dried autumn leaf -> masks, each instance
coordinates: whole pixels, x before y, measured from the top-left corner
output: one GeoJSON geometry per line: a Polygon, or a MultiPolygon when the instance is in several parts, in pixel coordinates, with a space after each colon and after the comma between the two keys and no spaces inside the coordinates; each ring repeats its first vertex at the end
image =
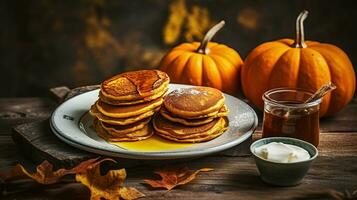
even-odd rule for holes
{"type": "Polygon", "coordinates": [[[113,200],[116,199],[123,199],[127,200],[136,199],[145,196],[145,195],[134,188],[130,187],[124,187],[123,183],[126,178],[126,173],[125,169],[113,170],[108,171],[103,177],[100,173],[100,165],[95,165],[88,168],[84,171],[80,173],[76,174],[76,180],[87,186],[91,193],[91,200],[100,200],[101,198],[113,200]]]}
{"type": "Polygon", "coordinates": [[[166,188],[167,190],[171,190],[177,186],[186,184],[190,182],[195,179],[197,174],[200,172],[206,172],[214,170],[210,168],[203,168],[195,171],[189,170],[186,166],[185,168],[173,169],[167,169],[154,172],[159,175],[162,179],[160,180],[144,179],[145,182],[151,186],[155,188],[166,188]]]}
{"type": "Polygon", "coordinates": [[[71,173],[72,174],[80,173],[85,171],[89,168],[93,166],[99,165],[101,163],[105,161],[109,161],[117,163],[116,162],[116,161],[110,158],[106,158],[102,159],[94,158],[96,159],[90,159],[86,161],[84,161],[79,164],[73,168],[69,170],[71,173]]]}
{"type": "Polygon", "coordinates": [[[66,175],[66,170],[64,169],[60,169],[56,171],[53,171],[53,165],[48,162],[49,161],[44,161],[39,165],[37,166],[35,174],[28,171],[20,164],[18,164],[14,167],[12,168],[11,172],[7,174],[2,178],[6,181],[9,181],[13,179],[17,179],[30,178],[41,184],[51,184],[57,182],[58,180],[59,179],[65,175],[66,175]]]}
{"type": "Polygon", "coordinates": [[[90,159],[79,164],[75,167],[71,169],[66,169],[62,168],[55,171],[53,171],[53,165],[46,160],[36,167],[36,171],[35,173],[31,173],[20,164],[19,164],[12,168],[12,170],[8,173],[4,173],[0,174],[1,178],[5,181],[9,181],[15,179],[21,179],[28,178],[32,179],[41,184],[52,184],[57,182],[64,176],[69,174],[73,174],[81,172],[88,168],[89,166],[96,165],[106,160],[113,160],[111,159],[104,159],[98,160],[98,158],[94,158],[96,159],[90,159]]]}

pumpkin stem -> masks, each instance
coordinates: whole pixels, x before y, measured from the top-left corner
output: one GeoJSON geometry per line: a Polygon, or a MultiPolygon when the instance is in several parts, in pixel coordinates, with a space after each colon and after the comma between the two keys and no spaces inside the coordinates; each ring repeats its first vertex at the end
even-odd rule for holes
{"type": "Polygon", "coordinates": [[[306,48],[307,46],[305,42],[304,35],[304,27],[303,23],[305,19],[306,19],[308,15],[308,11],[306,10],[305,10],[301,12],[297,18],[296,23],[296,39],[294,44],[293,45],[294,47],[299,48],[306,48]]]}
{"type": "Polygon", "coordinates": [[[198,53],[205,54],[209,53],[209,49],[207,47],[208,44],[217,32],[225,25],[225,21],[223,20],[221,21],[210,29],[206,34],[201,43],[198,49],[197,50],[198,53]]]}

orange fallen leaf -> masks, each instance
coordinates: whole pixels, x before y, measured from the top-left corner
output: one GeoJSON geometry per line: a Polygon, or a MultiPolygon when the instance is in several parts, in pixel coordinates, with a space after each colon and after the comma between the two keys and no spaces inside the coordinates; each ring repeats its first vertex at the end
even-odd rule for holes
{"type": "Polygon", "coordinates": [[[136,189],[131,187],[124,187],[123,183],[126,178],[126,173],[125,169],[113,170],[108,171],[103,177],[100,173],[100,165],[93,165],[86,170],[76,174],[76,181],[80,182],[86,186],[90,190],[91,196],[90,200],[99,200],[102,198],[111,200],[122,199],[128,200],[135,199],[145,196],[144,194],[140,192],[136,189]]]}
{"type": "Polygon", "coordinates": [[[79,164],[75,167],[71,169],[66,169],[62,168],[55,171],[53,169],[53,165],[46,160],[36,167],[36,171],[35,173],[31,173],[20,164],[19,164],[12,168],[10,172],[6,173],[1,173],[0,176],[4,181],[10,181],[14,179],[21,179],[28,178],[32,179],[41,184],[52,184],[58,182],[62,177],[66,175],[78,173],[83,171],[92,165],[96,165],[106,160],[113,160],[111,159],[102,159],[100,160],[97,158],[93,159],[90,159],[79,164]]]}
{"type": "Polygon", "coordinates": [[[186,166],[185,168],[173,169],[175,168],[156,171],[155,173],[159,175],[162,179],[160,180],[144,179],[145,183],[146,183],[155,188],[166,188],[167,190],[171,190],[177,186],[186,184],[194,180],[199,172],[206,172],[214,170],[210,168],[203,168],[195,171],[189,170],[186,166]]]}

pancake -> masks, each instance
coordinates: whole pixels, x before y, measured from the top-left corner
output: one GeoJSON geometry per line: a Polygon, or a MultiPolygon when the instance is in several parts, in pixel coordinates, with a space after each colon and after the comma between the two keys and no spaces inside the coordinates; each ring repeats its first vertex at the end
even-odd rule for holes
{"type": "Polygon", "coordinates": [[[130,133],[134,131],[142,129],[146,125],[150,122],[151,118],[152,117],[149,117],[128,125],[113,125],[103,122],[99,121],[100,124],[103,128],[104,129],[113,136],[117,136],[130,133]]]}
{"type": "Polygon", "coordinates": [[[146,118],[150,117],[156,113],[159,109],[159,108],[154,109],[142,114],[135,116],[127,118],[115,118],[106,116],[99,112],[99,111],[95,105],[92,105],[92,106],[89,112],[91,115],[97,118],[101,121],[112,125],[128,125],[139,121],[146,118]]]}
{"type": "Polygon", "coordinates": [[[157,70],[142,70],[136,71],[126,72],[115,76],[109,79],[104,81],[101,85],[101,95],[106,102],[110,103],[109,99],[113,101],[130,101],[143,100],[146,96],[150,101],[150,96],[154,95],[161,96],[165,91],[169,83],[169,79],[168,75],[164,72],[157,70]]]}
{"type": "Polygon", "coordinates": [[[173,122],[175,122],[188,126],[195,126],[202,125],[208,123],[212,121],[216,118],[226,116],[228,115],[228,109],[225,105],[221,107],[221,109],[215,115],[203,118],[195,119],[187,119],[179,117],[172,115],[172,113],[168,112],[164,105],[162,106],[160,110],[160,114],[165,118],[173,122]]]}
{"type": "Polygon", "coordinates": [[[172,122],[159,116],[160,117],[154,117],[153,122],[153,123],[155,130],[161,134],[165,135],[169,135],[176,138],[181,139],[195,138],[200,137],[204,137],[212,134],[225,127],[228,123],[227,124],[227,119],[222,117],[221,118],[217,118],[211,122],[208,123],[203,125],[191,127],[172,122]]]}
{"type": "Polygon", "coordinates": [[[168,90],[168,88],[164,88],[164,90],[152,95],[152,96],[145,97],[144,99],[134,100],[115,100],[108,98],[102,94],[101,90],[98,97],[104,102],[111,105],[116,105],[120,106],[131,105],[143,103],[149,101],[151,101],[155,99],[164,97],[168,90]]]}
{"type": "Polygon", "coordinates": [[[195,87],[191,88],[184,88],[175,90],[168,94],[165,98],[164,105],[167,110],[174,115],[183,118],[202,118],[212,116],[217,114],[220,109],[224,104],[224,100],[225,100],[224,96],[222,92],[214,88],[206,87],[195,87]]]}
{"type": "Polygon", "coordinates": [[[127,106],[115,106],[108,104],[105,103],[100,100],[98,100],[95,104],[98,111],[104,115],[109,117],[118,118],[127,118],[145,113],[158,107],[162,104],[163,100],[162,98],[159,98],[149,102],[144,102],[144,103],[127,106]]]}
{"type": "Polygon", "coordinates": [[[153,126],[157,134],[165,138],[180,142],[195,142],[206,141],[214,138],[220,135],[227,129],[228,125],[228,119],[225,117],[221,117],[217,118],[210,122],[203,125],[197,126],[186,126],[179,123],[171,122],[173,121],[168,120],[160,115],[155,115],[153,119],[153,126]]]}
{"type": "Polygon", "coordinates": [[[122,136],[113,136],[102,127],[98,120],[95,120],[93,124],[94,126],[94,128],[97,134],[105,140],[111,142],[127,142],[138,141],[146,139],[152,136],[154,132],[151,125],[150,124],[146,124],[143,128],[132,132],[127,134],[123,134],[122,136]]]}
{"type": "Polygon", "coordinates": [[[180,139],[167,135],[159,135],[159,136],[164,138],[170,140],[177,142],[184,143],[196,143],[209,141],[223,134],[227,129],[228,128],[224,128],[220,130],[213,134],[203,137],[192,138],[186,139],[180,139]]]}

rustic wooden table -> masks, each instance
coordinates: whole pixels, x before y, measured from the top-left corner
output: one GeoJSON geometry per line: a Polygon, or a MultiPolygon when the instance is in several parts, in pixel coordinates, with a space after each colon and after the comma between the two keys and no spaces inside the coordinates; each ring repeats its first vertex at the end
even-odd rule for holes
{"type": "MultiPolygon", "coordinates": [[[[185,165],[192,169],[206,167],[215,168],[212,172],[200,174],[196,180],[189,184],[175,189],[169,192],[151,189],[142,183],[142,179],[153,177],[153,170],[156,166],[148,165],[137,166],[127,169],[128,174],[127,185],[135,187],[147,195],[144,199],[331,199],[339,197],[352,197],[353,193],[357,188],[357,98],[355,98],[345,109],[333,117],[321,119],[321,133],[318,159],[317,157],[302,184],[294,187],[276,187],[265,184],[261,181],[253,159],[250,155],[242,156],[234,156],[214,155],[186,162],[185,165]]],[[[57,104],[49,98],[1,98],[0,103],[0,170],[6,170],[20,162],[29,167],[34,167],[35,163],[26,158],[13,142],[11,135],[11,127],[18,124],[45,119],[49,116],[57,104]]],[[[15,185],[0,183],[1,199],[88,199],[89,193],[85,187],[77,183],[65,183],[57,184],[47,187],[38,187],[28,183],[24,185],[15,185]],[[4,187],[6,191],[4,196],[4,187]]],[[[253,139],[261,138],[260,128],[254,133],[253,139]]]]}

